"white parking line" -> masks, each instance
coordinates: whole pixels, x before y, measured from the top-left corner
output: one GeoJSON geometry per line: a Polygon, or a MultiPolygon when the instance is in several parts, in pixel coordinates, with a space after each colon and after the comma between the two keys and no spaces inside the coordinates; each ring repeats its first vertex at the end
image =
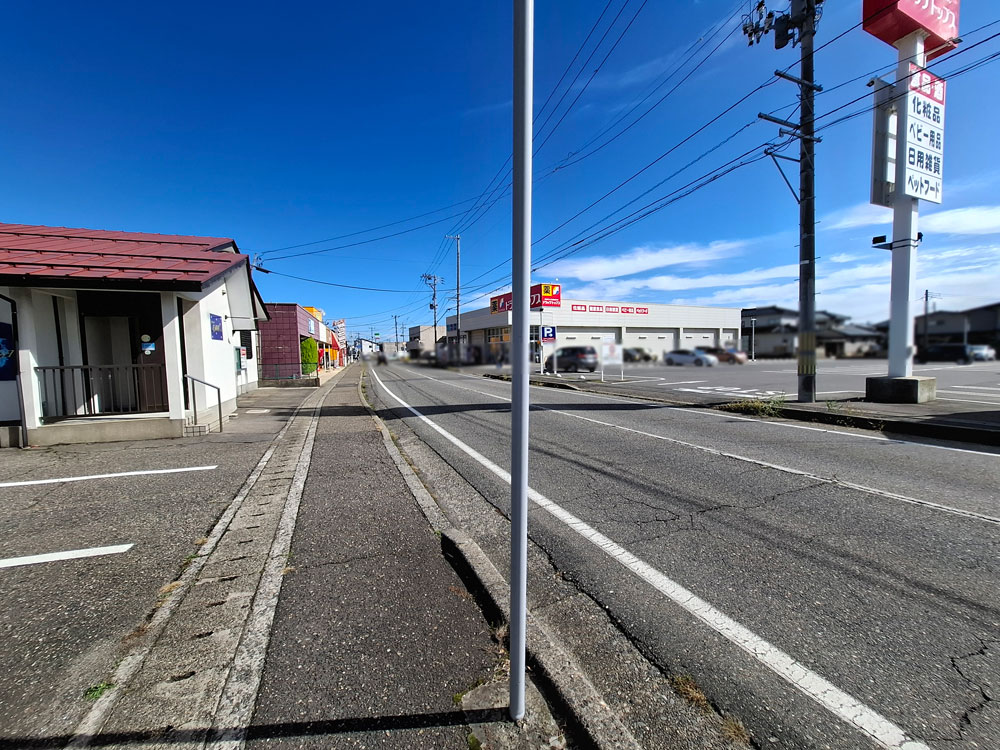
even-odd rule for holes
{"type": "Polygon", "coordinates": [[[690,384],[695,384],[707,382],[703,380],[697,380],[693,381],[681,381],[669,382],[658,384],[665,386],[673,385],[690,384]]]}
{"type": "Polygon", "coordinates": [[[131,544],[81,549],[10,558],[0,560],[0,568],[5,568],[29,565],[48,562],[116,554],[124,553],[135,545],[131,544]]]}
{"type": "Polygon", "coordinates": [[[980,386],[969,386],[955,385],[957,386],[951,386],[949,389],[953,388],[958,389],[987,390],[991,390],[1000,391],[1000,387],[980,386]]]}
{"type": "MultiPolygon", "coordinates": [[[[979,404],[994,406],[1000,406],[1000,401],[984,401],[965,399],[942,397],[938,397],[937,400],[979,404]]],[[[970,395],[976,395],[975,393],[970,395]]]]}
{"type": "Polygon", "coordinates": [[[217,464],[208,466],[203,466],[168,469],[136,471],[71,477],[11,482],[0,483],[0,487],[9,487],[63,483],[108,478],[177,473],[196,471],[205,471],[217,469],[217,464]]]}
{"type": "MultiPolygon", "coordinates": [[[[639,577],[682,608],[842,720],[868,736],[880,746],[889,750],[929,750],[927,745],[909,738],[901,728],[825,679],[693,593],[629,552],[618,544],[537,491],[529,487],[528,496],[537,505],[639,577]]],[[[509,473],[442,428],[397,396],[384,385],[376,372],[371,370],[372,376],[389,396],[462,451],[507,483],[512,480],[509,473]]]]}

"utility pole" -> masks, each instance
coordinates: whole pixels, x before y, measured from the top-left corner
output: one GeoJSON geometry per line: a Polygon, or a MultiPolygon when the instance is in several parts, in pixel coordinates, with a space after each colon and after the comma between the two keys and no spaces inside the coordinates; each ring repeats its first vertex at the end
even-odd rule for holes
{"type": "Polygon", "coordinates": [[[928,315],[929,311],[929,296],[930,298],[929,290],[925,289],[924,300],[924,331],[923,342],[924,350],[926,353],[929,343],[929,319],[928,315]]]}
{"type": "Polygon", "coordinates": [[[461,321],[460,298],[460,234],[453,236],[446,236],[447,239],[454,239],[456,242],[456,348],[458,356],[458,363],[460,367],[463,361],[461,338],[461,321]]]}
{"type": "Polygon", "coordinates": [[[429,307],[434,313],[434,348],[435,360],[437,355],[438,331],[438,316],[437,293],[437,285],[445,280],[437,275],[425,273],[420,277],[432,290],[432,302],[429,307]]]}
{"type": "MultiPolygon", "coordinates": [[[[800,90],[800,119],[798,124],[760,113],[758,117],[783,126],[778,134],[798,138],[800,143],[799,169],[800,173],[799,202],[800,241],[799,246],[798,396],[798,402],[814,402],[816,398],[815,254],[815,143],[821,141],[814,134],[814,93],[823,89],[814,83],[814,38],[821,0],[792,0],[789,14],[776,15],[766,11],[765,0],[760,0],[756,7],[756,20],[753,13],[745,17],[743,28],[751,46],[773,29],[775,34],[775,49],[781,49],[791,42],[800,46],[800,78],[776,69],[775,76],[799,85],[800,90]]],[[[787,158],[768,151],[772,158],[787,158]]]]}
{"type": "Polygon", "coordinates": [[[533,66],[534,0],[515,0],[513,30],[513,140],[512,181],[513,210],[512,221],[512,363],[510,519],[511,527],[509,651],[510,658],[509,699],[509,716],[517,722],[525,715],[526,616],[529,428],[529,360],[531,244],[533,66]]]}
{"type": "Polygon", "coordinates": [[[393,316],[394,320],[394,350],[397,354],[399,351],[399,340],[398,336],[399,332],[398,320],[399,316],[394,314],[393,316]]]}

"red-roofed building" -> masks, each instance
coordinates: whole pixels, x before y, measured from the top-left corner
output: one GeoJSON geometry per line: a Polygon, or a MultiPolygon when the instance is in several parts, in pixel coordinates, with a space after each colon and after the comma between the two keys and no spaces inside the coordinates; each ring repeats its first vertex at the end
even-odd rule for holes
{"type": "Polygon", "coordinates": [[[28,445],[182,436],[188,422],[219,429],[219,400],[223,417],[235,409],[238,394],[256,387],[257,373],[253,360],[254,331],[267,314],[252,280],[249,262],[231,239],[5,224],[0,224],[0,439],[23,430],[28,445]]]}

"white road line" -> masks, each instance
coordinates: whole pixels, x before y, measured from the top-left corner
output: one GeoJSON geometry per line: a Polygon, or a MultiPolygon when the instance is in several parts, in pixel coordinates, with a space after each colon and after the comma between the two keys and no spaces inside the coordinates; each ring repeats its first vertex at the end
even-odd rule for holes
{"type": "Polygon", "coordinates": [[[190,467],[170,469],[136,471],[82,476],[35,480],[0,483],[0,487],[10,487],[34,485],[54,484],[107,478],[178,473],[194,471],[205,471],[217,469],[217,465],[190,467]]]}
{"type": "MultiPolygon", "coordinates": [[[[528,497],[540,507],[642,579],[682,608],[842,720],[868,736],[886,750],[929,750],[927,745],[909,738],[902,729],[807,667],[726,615],[721,611],[629,552],[618,544],[540,493],[528,487],[528,497]]],[[[512,480],[509,473],[442,428],[397,396],[384,385],[373,369],[371,374],[389,396],[462,451],[507,483],[512,480]]]]}
{"type": "Polygon", "coordinates": [[[1000,387],[980,386],[967,386],[958,385],[947,388],[950,390],[951,388],[958,389],[987,390],[993,390],[1000,391],[1000,387]]]}
{"type": "MultiPolygon", "coordinates": [[[[1000,457],[999,453],[949,446],[945,446],[886,437],[882,435],[871,435],[860,432],[849,432],[800,424],[759,419],[711,409],[700,409],[678,406],[657,404],[658,407],[700,416],[724,419],[728,421],[741,421],[752,422],[772,427],[820,432],[842,437],[872,440],[894,444],[984,456],[995,458],[1000,457]]],[[[414,371],[420,377],[489,397],[509,401],[510,398],[458,385],[414,371]]],[[[639,399],[621,398],[578,391],[572,395],[619,403],[636,403],[639,399]]],[[[483,382],[481,376],[461,374],[464,377],[483,382]]]]}
{"type": "Polygon", "coordinates": [[[689,384],[695,384],[707,382],[703,380],[697,380],[693,381],[683,381],[669,382],[658,384],[664,386],[674,385],[689,384]]]}
{"type": "Polygon", "coordinates": [[[966,403],[982,404],[986,405],[995,406],[1000,406],[1000,401],[984,401],[965,399],[950,398],[944,397],[940,397],[936,400],[946,401],[950,401],[966,403]]]}
{"type": "Polygon", "coordinates": [[[64,560],[92,557],[124,553],[135,545],[129,544],[81,549],[19,557],[0,559],[0,568],[5,568],[29,565],[64,560]]]}

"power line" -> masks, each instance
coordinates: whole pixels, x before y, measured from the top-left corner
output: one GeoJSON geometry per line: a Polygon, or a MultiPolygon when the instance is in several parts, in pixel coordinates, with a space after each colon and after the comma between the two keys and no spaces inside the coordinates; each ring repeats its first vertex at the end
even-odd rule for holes
{"type": "Polygon", "coordinates": [[[292,275],[275,271],[258,266],[254,266],[254,269],[260,272],[289,278],[305,282],[341,288],[365,291],[392,293],[416,293],[421,290],[406,290],[375,288],[356,286],[336,283],[292,275]]]}

